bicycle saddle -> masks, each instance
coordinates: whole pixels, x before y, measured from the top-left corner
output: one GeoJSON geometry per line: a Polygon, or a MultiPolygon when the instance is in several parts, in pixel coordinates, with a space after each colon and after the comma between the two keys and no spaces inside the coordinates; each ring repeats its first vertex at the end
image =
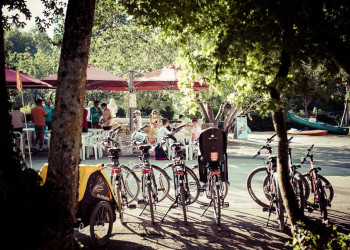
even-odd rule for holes
{"type": "Polygon", "coordinates": [[[152,147],[149,145],[142,145],[137,147],[139,148],[137,149],[144,151],[144,150],[148,150],[152,147]]]}
{"type": "Polygon", "coordinates": [[[174,147],[178,147],[185,146],[181,143],[175,142],[177,143],[173,143],[171,146],[172,149],[174,147]]]}

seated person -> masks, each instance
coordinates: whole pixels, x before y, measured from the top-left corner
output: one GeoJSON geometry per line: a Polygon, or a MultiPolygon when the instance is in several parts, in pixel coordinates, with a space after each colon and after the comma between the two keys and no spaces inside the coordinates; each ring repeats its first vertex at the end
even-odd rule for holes
{"type": "Polygon", "coordinates": [[[162,121],[162,125],[159,129],[157,135],[157,142],[160,143],[163,138],[166,135],[164,134],[168,134],[172,133],[167,129],[167,126],[169,126],[169,122],[167,118],[164,118],[162,121]]]}

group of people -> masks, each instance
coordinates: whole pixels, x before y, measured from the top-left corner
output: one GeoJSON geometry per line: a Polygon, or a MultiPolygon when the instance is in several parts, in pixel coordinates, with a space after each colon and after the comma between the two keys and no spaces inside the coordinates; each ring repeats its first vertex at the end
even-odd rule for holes
{"type": "MultiPolygon", "coordinates": [[[[153,144],[159,143],[166,134],[170,134],[172,129],[170,125],[169,120],[166,118],[162,119],[161,124],[156,110],[155,110],[153,111],[152,112],[152,116],[150,120],[151,130],[150,128],[149,135],[149,141],[152,145],[153,144]]],[[[185,128],[185,134],[190,137],[191,137],[191,142],[193,142],[198,138],[200,133],[201,133],[201,129],[199,125],[198,124],[198,119],[193,119],[191,120],[183,115],[179,115],[179,120],[180,122],[175,124],[174,127],[178,127],[183,125],[187,125],[185,128]]]]}
{"type": "MultiPolygon", "coordinates": [[[[38,99],[35,102],[36,106],[31,110],[31,118],[34,125],[36,137],[32,144],[32,150],[36,152],[36,145],[39,144],[39,151],[43,151],[42,146],[43,148],[44,135],[46,130],[51,130],[52,122],[52,117],[54,109],[51,105],[51,101],[47,99],[45,107],[42,104],[44,100],[38,99]]],[[[23,131],[24,118],[24,114],[20,110],[20,106],[17,102],[13,106],[13,110],[10,114],[12,119],[12,124],[14,131],[22,133],[23,131]]]]}
{"type": "Polygon", "coordinates": [[[109,104],[103,103],[99,107],[99,101],[89,101],[87,109],[84,109],[83,120],[83,132],[87,132],[88,128],[101,128],[101,125],[104,130],[109,130],[112,128],[113,120],[115,117],[118,110],[116,103],[115,105],[115,101],[112,97],[109,104]]]}

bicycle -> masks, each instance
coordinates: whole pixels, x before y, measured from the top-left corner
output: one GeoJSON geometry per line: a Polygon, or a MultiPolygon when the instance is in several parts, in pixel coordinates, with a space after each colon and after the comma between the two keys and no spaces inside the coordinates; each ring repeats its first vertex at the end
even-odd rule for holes
{"type": "Polygon", "coordinates": [[[186,206],[190,205],[194,203],[198,197],[199,193],[199,180],[190,168],[185,165],[184,157],[184,153],[182,147],[185,146],[181,143],[178,143],[174,135],[176,133],[187,125],[183,125],[173,130],[170,134],[166,134],[163,139],[159,146],[161,146],[166,143],[166,140],[171,139],[175,142],[171,144],[171,149],[174,149],[174,154],[172,157],[172,163],[168,164],[164,169],[165,172],[170,171],[173,173],[174,183],[174,196],[170,195],[170,191],[167,197],[173,202],[166,213],[163,217],[161,221],[163,221],[171,209],[177,207],[181,203],[182,208],[183,212],[184,220],[185,225],[187,225],[187,219],[186,206]]]}
{"type": "Polygon", "coordinates": [[[304,164],[308,157],[310,160],[310,167],[309,172],[303,175],[308,178],[311,189],[312,194],[313,192],[313,197],[311,198],[311,202],[307,201],[308,211],[311,212],[319,207],[323,221],[327,221],[328,217],[327,206],[331,207],[331,202],[334,196],[334,191],[332,186],[326,178],[317,173],[322,169],[319,167],[315,167],[313,157],[310,153],[314,146],[314,144],[306,150],[305,156],[301,160],[301,165],[304,164]]]}
{"type": "Polygon", "coordinates": [[[135,173],[126,166],[119,164],[119,154],[121,151],[118,141],[118,132],[120,131],[121,125],[108,132],[106,136],[100,141],[100,145],[105,149],[108,145],[112,144],[112,147],[108,149],[108,153],[110,154],[109,158],[113,163],[106,165],[107,168],[111,168],[111,175],[110,180],[115,197],[117,201],[117,204],[120,216],[120,220],[123,225],[124,222],[123,215],[125,208],[134,209],[136,208],[136,205],[128,205],[132,202],[137,199],[139,193],[140,187],[140,181],[137,177],[135,173]]]}
{"type": "Polygon", "coordinates": [[[221,222],[221,209],[229,207],[229,203],[224,201],[227,194],[228,186],[227,157],[226,150],[227,146],[226,135],[222,130],[215,128],[209,128],[201,133],[199,137],[199,147],[201,155],[198,156],[198,165],[200,180],[201,182],[205,183],[203,187],[203,193],[205,190],[206,197],[210,200],[206,208],[201,216],[202,217],[209,208],[211,206],[213,206],[214,217],[216,224],[220,226],[221,222]]]}
{"type": "MultiPolygon", "coordinates": [[[[264,167],[259,167],[251,171],[247,179],[247,188],[248,192],[251,197],[256,203],[264,208],[269,207],[269,202],[271,198],[269,193],[270,183],[270,179],[271,171],[276,169],[277,157],[272,155],[272,148],[270,145],[276,135],[275,133],[274,135],[267,139],[265,143],[257,152],[253,157],[254,158],[260,155],[262,150],[268,150],[268,156],[266,160],[263,158],[265,165],[264,167]]],[[[292,164],[292,157],[291,150],[289,147],[289,157],[290,179],[291,183],[299,205],[299,207],[302,211],[304,208],[305,201],[309,195],[310,191],[307,180],[305,179],[303,175],[295,170],[300,167],[292,164]]],[[[289,138],[289,142],[291,141],[293,137],[289,138]]]]}
{"type": "MultiPolygon", "coordinates": [[[[139,205],[143,204],[145,205],[142,211],[139,216],[141,216],[145,210],[148,205],[150,209],[151,217],[152,224],[154,224],[154,209],[156,209],[156,204],[160,202],[166,198],[169,192],[170,182],[168,176],[164,170],[156,166],[149,163],[150,156],[149,151],[151,147],[150,145],[138,145],[137,149],[141,150],[142,155],[138,157],[141,161],[141,164],[136,165],[133,167],[133,171],[140,169],[142,175],[141,178],[141,185],[142,199],[138,200],[139,205]]],[[[142,131],[148,125],[146,125],[137,130],[135,134],[137,137],[137,133],[142,131]]],[[[134,136],[132,139],[132,144],[137,144],[134,136]]]]}

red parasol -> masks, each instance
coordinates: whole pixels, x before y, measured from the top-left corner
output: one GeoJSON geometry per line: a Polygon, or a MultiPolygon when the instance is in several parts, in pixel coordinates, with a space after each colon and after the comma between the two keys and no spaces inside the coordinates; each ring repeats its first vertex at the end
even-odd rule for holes
{"type": "MultiPolygon", "coordinates": [[[[53,86],[27,74],[19,71],[19,75],[22,83],[22,87],[24,88],[43,89],[48,89],[53,88],[53,86]]],[[[5,71],[7,87],[12,88],[17,88],[17,80],[16,71],[10,69],[5,66],[5,71]]]]}
{"type": "MultiPolygon", "coordinates": [[[[87,90],[98,90],[121,91],[129,91],[128,82],[122,78],[112,74],[104,70],[98,68],[88,63],[87,68],[87,90]]],[[[42,79],[42,80],[47,82],[55,86],[57,85],[57,74],[55,75],[49,76],[42,79]]]]}
{"type": "MultiPolygon", "coordinates": [[[[178,85],[179,74],[182,68],[176,68],[170,65],[159,70],[134,80],[134,87],[136,91],[145,90],[179,90],[178,85]]],[[[210,87],[204,83],[201,85],[197,79],[193,84],[192,88],[197,91],[210,87]]]]}

